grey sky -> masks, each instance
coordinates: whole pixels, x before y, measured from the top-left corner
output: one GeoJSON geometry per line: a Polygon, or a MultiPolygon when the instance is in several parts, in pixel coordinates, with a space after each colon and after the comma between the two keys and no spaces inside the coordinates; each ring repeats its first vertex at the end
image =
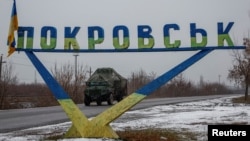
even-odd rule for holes
{"type": "MultiPolygon", "coordinates": [[[[207,30],[208,46],[217,46],[217,23],[222,22],[226,25],[230,22],[234,22],[233,28],[229,31],[235,45],[241,45],[243,37],[249,36],[250,32],[250,0],[153,0],[106,0],[104,1],[98,0],[17,0],[17,10],[19,21],[19,26],[32,26],[35,28],[34,39],[34,48],[40,48],[40,31],[43,26],[53,26],[57,28],[57,48],[63,48],[64,40],[64,27],[69,26],[73,27],[80,26],[81,28],[76,37],[79,43],[81,49],[87,49],[87,26],[101,26],[104,30],[105,37],[104,41],[101,45],[97,45],[96,48],[113,48],[112,37],[112,30],[114,26],[120,25],[124,25],[129,28],[130,36],[130,48],[137,48],[137,25],[147,25],[151,26],[155,42],[154,47],[164,47],[163,36],[163,25],[175,23],[179,25],[180,30],[171,32],[171,38],[181,40],[181,47],[190,47],[190,23],[196,23],[197,28],[201,28],[207,30]]],[[[126,77],[129,76],[132,71],[136,71],[142,69],[149,73],[153,71],[160,75],[184,60],[196,52],[164,52],[160,53],[117,53],[103,54],[99,53],[87,54],[79,54],[78,60],[79,64],[91,66],[93,71],[99,67],[112,67],[126,77]]],[[[184,76],[188,79],[195,82],[199,81],[201,74],[205,80],[211,82],[218,81],[218,76],[221,75],[221,82],[229,83],[226,79],[229,67],[231,69],[232,58],[229,50],[218,50],[214,51],[184,72],[184,76]]],[[[12,5],[12,0],[0,0],[0,16],[1,20],[0,29],[0,53],[4,55],[4,60],[13,63],[17,74],[21,82],[33,82],[35,78],[35,69],[23,52],[16,52],[7,59],[7,48],[6,41],[8,33],[9,24],[12,5]]],[[[59,64],[70,63],[74,64],[74,58],[72,53],[63,54],[51,53],[35,53],[46,66],[49,70],[53,66],[56,61],[59,64]]],[[[36,75],[39,82],[43,82],[38,73],[36,75]]]]}

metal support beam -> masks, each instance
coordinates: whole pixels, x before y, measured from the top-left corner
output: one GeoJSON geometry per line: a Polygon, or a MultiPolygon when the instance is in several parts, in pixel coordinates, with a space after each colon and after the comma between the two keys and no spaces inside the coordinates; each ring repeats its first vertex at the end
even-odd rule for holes
{"type": "Polygon", "coordinates": [[[118,136],[112,129],[109,124],[142,100],[147,96],[160,87],[176,76],[195,63],[201,59],[214,49],[205,49],[200,51],[186,60],[167,72],[130,95],[126,98],[120,102],[100,114],[90,121],[85,116],[69,97],[59,84],[56,81],[35,55],[30,51],[25,51],[25,52],[44,80],[49,87],[67,115],[72,122],[72,126],[66,134],[65,137],[75,137],[96,138],[101,137],[101,138],[105,137],[110,138],[118,138],[118,136]]]}

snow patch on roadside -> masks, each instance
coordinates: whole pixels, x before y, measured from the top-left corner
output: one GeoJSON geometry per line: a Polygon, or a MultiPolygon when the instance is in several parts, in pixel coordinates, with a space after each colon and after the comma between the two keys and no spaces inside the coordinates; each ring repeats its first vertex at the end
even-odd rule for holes
{"type": "MultiPolygon", "coordinates": [[[[137,130],[150,128],[165,129],[169,129],[177,131],[186,131],[194,133],[197,135],[197,140],[204,141],[202,140],[207,140],[207,125],[212,124],[245,124],[249,125],[250,119],[250,105],[240,104],[233,104],[230,100],[234,97],[229,97],[227,98],[223,98],[193,102],[184,103],[169,105],[157,106],[150,108],[132,111],[128,111],[116,120],[110,124],[112,128],[116,131],[122,130],[131,129],[137,130]]],[[[0,134],[0,141],[15,141],[38,140],[42,140],[47,137],[51,135],[59,135],[66,132],[71,126],[71,122],[67,122],[59,124],[50,125],[12,132],[0,134]]],[[[111,139],[88,139],[82,138],[80,139],[63,139],[59,141],[114,141],[111,139]]]]}

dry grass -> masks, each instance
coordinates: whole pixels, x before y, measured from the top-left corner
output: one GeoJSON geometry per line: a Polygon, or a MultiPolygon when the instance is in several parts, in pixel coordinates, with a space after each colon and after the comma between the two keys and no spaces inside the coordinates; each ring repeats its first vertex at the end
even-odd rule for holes
{"type": "MultiPolygon", "coordinates": [[[[116,132],[120,138],[116,140],[121,141],[177,141],[192,140],[196,140],[195,135],[195,134],[188,132],[180,132],[174,131],[167,129],[155,129],[154,128],[150,129],[134,130],[116,131],[116,132]]],[[[45,136],[45,140],[53,140],[64,139],[63,134],[59,134],[55,135],[48,135],[46,138],[45,136]]]]}
{"type": "Polygon", "coordinates": [[[248,96],[248,98],[245,102],[245,96],[243,96],[241,97],[233,98],[232,101],[234,103],[243,103],[250,104],[250,96],[248,96]]]}
{"type": "Polygon", "coordinates": [[[121,140],[126,141],[178,141],[185,140],[185,138],[194,138],[195,135],[191,133],[187,132],[181,132],[181,133],[167,129],[145,129],[141,130],[131,130],[121,131],[117,131],[117,133],[119,136],[121,140]]]}
{"type": "Polygon", "coordinates": [[[178,137],[176,133],[174,133],[167,131],[161,130],[147,129],[145,130],[133,130],[121,131],[117,132],[121,140],[122,139],[124,141],[161,141],[165,140],[172,141],[177,141],[178,139],[178,137]]]}

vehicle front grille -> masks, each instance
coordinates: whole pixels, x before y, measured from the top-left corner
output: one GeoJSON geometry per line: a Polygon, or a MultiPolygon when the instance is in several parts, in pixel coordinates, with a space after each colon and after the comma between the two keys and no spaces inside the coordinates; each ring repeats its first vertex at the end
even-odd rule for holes
{"type": "Polygon", "coordinates": [[[98,98],[101,94],[101,90],[97,89],[91,89],[93,90],[89,90],[89,96],[92,98],[90,99],[94,99],[93,100],[98,98]]]}

